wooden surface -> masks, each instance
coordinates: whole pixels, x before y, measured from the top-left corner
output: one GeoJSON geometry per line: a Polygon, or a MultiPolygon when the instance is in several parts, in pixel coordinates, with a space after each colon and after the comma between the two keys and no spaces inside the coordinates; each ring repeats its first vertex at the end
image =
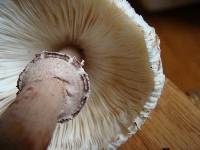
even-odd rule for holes
{"type": "Polygon", "coordinates": [[[199,12],[200,5],[193,6],[189,6],[189,7],[172,10],[170,10],[163,12],[151,14],[149,13],[142,13],[142,14],[149,24],[154,27],[159,36],[161,41],[162,59],[163,63],[164,71],[167,77],[173,81],[179,88],[185,92],[192,90],[200,90],[200,10],[199,12]]]}
{"type": "Polygon", "coordinates": [[[192,103],[188,97],[182,92],[170,81],[166,79],[166,81],[163,93],[160,99],[156,108],[152,113],[150,119],[146,121],[139,132],[128,140],[125,144],[120,147],[119,150],[161,150],[164,148],[168,148],[171,150],[200,150],[200,109],[192,103]]]}
{"type": "Polygon", "coordinates": [[[141,14],[144,18],[150,25],[154,27],[161,41],[162,59],[163,63],[164,71],[167,77],[171,79],[179,88],[185,92],[193,90],[200,90],[200,10],[199,12],[200,5],[200,1],[196,4],[174,9],[170,9],[163,11],[153,13],[143,10],[141,6],[134,0],[128,0],[135,9],[137,13],[141,14]]]}

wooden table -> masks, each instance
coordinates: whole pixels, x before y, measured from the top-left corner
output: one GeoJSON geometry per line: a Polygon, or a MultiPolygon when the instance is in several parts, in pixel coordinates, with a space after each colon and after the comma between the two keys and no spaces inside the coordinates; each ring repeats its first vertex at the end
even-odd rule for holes
{"type": "Polygon", "coordinates": [[[165,150],[169,150],[167,149],[174,150],[200,150],[200,108],[196,105],[181,91],[169,80],[167,78],[165,85],[163,93],[160,99],[156,108],[152,113],[150,119],[145,122],[140,131],[136,132],[138,133],[132,137],[123,145],[118,149],[121,150],[165,150]]]}
{"type": "Polygon", "coordinates": [[[161,43],[161,52],[164,71],[166,76],[178,86],[182,91],[186,92],[196,90],[200,90],[200,12],[199,10],[200,6],[200,2],[199,5],[192,6],[184,8],[176,9],[158,13],[151,14],[147,13],[142,13],[142,14],[147,22],[154,27],[160,39],[161,43]]]}
{"type": "MultiPolygon", "coordinates": [[[[200,4],[200,0],[198,4],[190,5],[184,7],[157,12],[152,13],[141,9],[140,5],[136,4],[142,0],[128,0],[136,10],[136,12],[143,16],[144,20],[149,24],[154,27],[160,39],[161,43],[161,52],[164,71],[166,76],[178,86],[182,91],[186,92],[200,90],[200,18],[200,10],[199,12],[200,4]]],[[[177,0],[164,0],[168,2],[176,3],[177,0]]]]}

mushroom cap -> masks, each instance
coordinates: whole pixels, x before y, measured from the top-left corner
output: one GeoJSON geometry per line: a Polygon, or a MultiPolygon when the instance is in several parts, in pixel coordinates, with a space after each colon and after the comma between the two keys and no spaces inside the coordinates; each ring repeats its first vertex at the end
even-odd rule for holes
{"type": "Polygon", "coordinates": [[[45,49],[51,51],[58,51],[68,46],[74,46],[81,50],[82,57],[85,61],[85,69],[90,79],[91,90],[91,94],[88,102],[79,114],[74,120],[62,124],[58,123],[48,150],[63,149],[86,149],[117,148],[139,129],[149,115],[150,111],[155,108],[157,101],[160,96],[164,82],[164,78],[160,56],[159,40],[154,29],[147,24],[131,7],[125,0],[79,0],[75,1],[69,0],[8,0],[5,1],[0,1],[0,100],[0,112],[2,113],[13,101],[17,91],[16,84],[19,74],[33,57],[37,53],[45,49]]]}

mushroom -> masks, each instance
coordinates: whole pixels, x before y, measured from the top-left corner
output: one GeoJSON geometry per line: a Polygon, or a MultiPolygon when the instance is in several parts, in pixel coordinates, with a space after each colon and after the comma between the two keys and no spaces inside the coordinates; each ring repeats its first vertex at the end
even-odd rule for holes
{"type": "MultiPolygon", "coordinates": [[[[65,53],[71,58],[75,57],[79,60],[85,60],[84,69],[87,73],[90,79],[90,95],[89,99],[79,114],[72,120],[62,123],[58,122],[48,148],[49,150],[62,149],[99,149],[106,148],[115,149],[127,140],[131,135],[135,134],[144,122],[149,116],[150,112],[154,109],[159,98],[164,84],[164,78],[160,56],[159,39],[155,32],[154,28],[150,27],[134,10],[125,0],[40,0],[8,0],[4,1],[0,1],[0,113],[3,114],[11,103],[15,103],[15,99],[17,90],[16,85],[19,75],[24,69],[28,62],[33,59],[34,55],[45,50],[51,53],[62,55],[61,53],[65,53]]],[[[19,91],[21,85],[19,83],[19,91]]]]}

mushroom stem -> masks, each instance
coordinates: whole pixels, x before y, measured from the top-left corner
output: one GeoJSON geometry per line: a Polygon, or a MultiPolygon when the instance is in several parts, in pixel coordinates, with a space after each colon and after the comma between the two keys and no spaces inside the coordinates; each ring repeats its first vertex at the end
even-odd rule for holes
{"type": "Polygon", "coordinates": [[[50,141],[57,122],[62,122],[70,120],[78,114],[81,109],[84,105],[88,97],[89,93],[89,80],[80,63],[76,59],[66,55],[58,53],[46,52],[40,53],[42,54],[37,54],[35,59],[29,63],[19,77],[18,84],[19,91],[17,96],[15,100],[5,112],[1,115],[0,120],[0,145],[1,149],[16,150],[41,150],[46,149],[50,141]]]}
{"type": "Polygon", "coordinates": [[[1,117],[0,120],[0,143],[1,149],[16,150],[41,150],[46,149],[50,140],[57,122],[57,118],[60,112],[63,101],[64,93],[63,84],[60,80],[53,78],[45,80],[32,82],[26,85],[16,98],[16,99],[1,117]]]}
{"type": "Polygon", "coordinates": [[[70,46],[67,47],[59,51],[61,53],[66,54],[72,57],[76,57],[76,58],[80,63],[82,61],[82,57],[83,57],[81,54],[81,50],[76,47],[70,46]]]}

